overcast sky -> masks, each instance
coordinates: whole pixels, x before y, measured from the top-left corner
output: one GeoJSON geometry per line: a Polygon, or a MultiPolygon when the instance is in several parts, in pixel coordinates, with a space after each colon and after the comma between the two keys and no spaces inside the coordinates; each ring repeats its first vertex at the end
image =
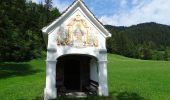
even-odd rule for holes
{"type": "MultiPolygon", "coordinates": [[[[156,22],[158,23],[170,25],[170,0],[84,0],[85,3],[98,19],[104,24],[108,24],[118,26],[128,26],[146,22],[156,22]]],[[[53,4],[55,8],[56,7],[61,11],[59,12],[63,12],[74,0],[53,0],[53,4]]],[[[37,3],[38,3],[41,1],[45,1],[43,0],[31,0],[37,3]]]]}

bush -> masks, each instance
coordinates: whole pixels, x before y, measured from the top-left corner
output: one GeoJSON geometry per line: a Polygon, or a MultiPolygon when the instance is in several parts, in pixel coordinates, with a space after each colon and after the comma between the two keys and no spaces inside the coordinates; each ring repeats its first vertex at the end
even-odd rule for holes
{"type": "Polygon", "coordinates": [[[164,55],[164,59],[168,61],[170,61],[170,48],[166,48],[164,55]]]}
{"type": "Polygon", "coordinates": [[[152,59],[155,60],[164,60],[164,52],[162,51],[153,51],[152,54],[152,59]]]}

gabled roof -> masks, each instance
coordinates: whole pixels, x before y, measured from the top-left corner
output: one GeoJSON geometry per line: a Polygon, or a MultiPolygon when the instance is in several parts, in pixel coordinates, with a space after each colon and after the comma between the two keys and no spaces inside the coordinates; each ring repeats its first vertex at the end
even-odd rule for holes
{"type": "Polygon", "coordinates": [[[109,37],[111,37],[111,35],[109,31],[105,29],[105,28],[102,23],[98,20],[88,8],[82,0],[75,0],[62,14],[62,15],[47,26],[42,29],[42,32],[45,34],[47,34],[56,27],[53,27],[66,16],[68,15],[68,13],[78,7],[80,7],[89,18],[93,20],[92,21],[98,28],[101,32],[103,32],[106,38],[109,37]]]}

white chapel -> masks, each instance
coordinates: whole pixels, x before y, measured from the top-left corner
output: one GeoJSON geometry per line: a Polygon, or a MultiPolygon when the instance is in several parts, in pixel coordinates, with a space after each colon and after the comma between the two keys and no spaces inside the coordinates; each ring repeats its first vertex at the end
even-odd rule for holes
{"type": "Polygon", "coordinates": [[[43,34],[46,44],[47,48],[46,69],[46,80],[44,92],[44,100],[54,99],[67,93],[72,92],[81,92],[95,94],[101,96],[108,96],[107,67],[107,58],[106,39],[112,36],[104,27],[99,20],[95,17],[82,0],[75,0],[72,5],[67,8],[65,12],[57,19],[47,26],[42,29],[43,34]]]}

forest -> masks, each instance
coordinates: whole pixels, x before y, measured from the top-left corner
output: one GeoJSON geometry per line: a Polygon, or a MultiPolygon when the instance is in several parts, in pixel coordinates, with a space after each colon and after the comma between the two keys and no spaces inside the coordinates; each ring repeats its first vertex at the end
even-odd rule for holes
{"type": "MultiPolygon", "coordinates": [[[[28,0],[1,0],[0,5],[0,61],[19,62],[28,61],[32,59],[41,57],[45,55],[46,53],[45,45],[41,31],[42,28],[47,25],[55,19],[61,15],[58,9],[52,6],[52,0],[45,0],[45,3],[41,3],[37,4],[32,2],[28,0]]],[[[108,25],[104,26],[112,33],[112,37],[107,40],[107,46],[108,52],[134,58],[150,60],[170,60],[170,26],[153,23],[145,23],[141,24],[135,25],[128,27],[119,27],[108,25]]]]}
{"type": "Polygon", "coordinates": [[[170,60],[170,26],[166,25],[162,25],[157,23],[151,22],[149,23],[144,23],[127,27],[119,27],[107,25],[105,27],[111,32],[112,36],[112,37],[107,40],[107,48],[109,53],[113,53],[121,55],[128,57],[140,59],[149,60],[170,60]]]}
{"type": "Polygon", "coordinates": [[[0,61],[16,61],[14,62],[28,61],[35,58],[40,57],[44,54],[45,50],[45,44],[42,36],[41,29],[49,23],[58,17],[60,14],[57,8],[53,8],[52,5],[52,0],[45,0],[45,4],[42,3],[38,4],[31,2],[33,1],[23,0],[1,0],[0,3],[0,61]]]}

